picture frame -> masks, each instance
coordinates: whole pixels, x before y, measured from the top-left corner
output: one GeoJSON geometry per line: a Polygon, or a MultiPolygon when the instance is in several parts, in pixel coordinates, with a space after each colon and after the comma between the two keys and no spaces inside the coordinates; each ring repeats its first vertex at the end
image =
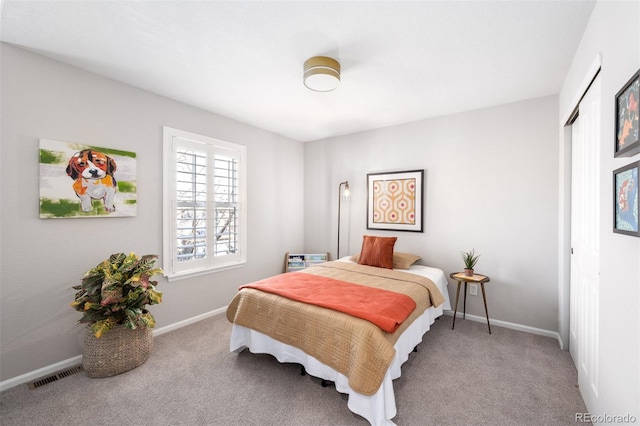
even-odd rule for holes
{"type": "Polygon", "coordinates": [[[423,232],[423,200],[424,170],[410,170],[367,174],[367,229],[374,230],[406,231],[411,232],[423,232]]]}
{"type": "Polygon", "coordinates": [[[639,214],[640,206],[639,185],[638,178],[640,166],[640,161],[636,161],[613,171],[613,192],[614,196],[613,211],[613,232],[638,237],[640,237],[640,229],[639,214]]]}
{"type": "Polygon", "coordinates": [[[39,139],[39,218],[44,219],[72,219],[87,218],[132,217],[137,215],[137,164],[136,153],[107,147],[101,147],[80,143],[43,139],[39,139]]]}
{"type": "Polygon", "coordinates": [[[640,123],[640,71],[639,69],[615,96],[615,123],[614,127],[615,133],[614,146],[615,144],[614,157],[625,157],[632,156],[640,152],[640,137],[639,133],[640,123]]]}

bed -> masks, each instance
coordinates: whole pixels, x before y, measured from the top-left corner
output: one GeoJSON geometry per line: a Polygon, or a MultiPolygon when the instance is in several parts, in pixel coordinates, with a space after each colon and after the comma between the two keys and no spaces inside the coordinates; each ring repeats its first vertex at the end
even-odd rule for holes
{"type": "Polygon", "coordinates": [[[306,281],[311,276],[330,281],[335,279],[369,287],[374,291],[392,288],[400,293],[407,292],[416,303],[416,307],[396,327],[385,332],[371,321],[329,308],[290,299],[260,287],[267,279],[241,287],[227,309],[227,319],[233,323],[230,341],[230,351],[239,352],[247,348],[252,352],[270,354],[282,363],[298,363],[311,375],[334,383],[337,391],[348,394],[348,410],[363,417],[373,425],[393,425],[392,420],[397,414],[393,383],[401,374],[401,367],[433,323],[450,306],[445,275],[440,269],[414,264],[402,268],[385,268],[363,264],[347,257],[339,260],[325,263],[300,271],[276,276],[289,281],[284,282],[285,287],[295,280],[306,281]]]}

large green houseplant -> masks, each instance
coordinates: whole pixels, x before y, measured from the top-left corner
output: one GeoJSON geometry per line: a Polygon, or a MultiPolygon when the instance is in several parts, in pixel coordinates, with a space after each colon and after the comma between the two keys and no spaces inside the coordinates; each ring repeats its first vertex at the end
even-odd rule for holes
{"type": "Polygon", "coordinates": [[[73,287],[77,292],[71,306],[84,314],[78,323],[88,323],[95,337],[99,338],[120,324],[130,329],[141,327],[154,328],[155,320],[152,314],[146,310],[146,305],[162,303],[162,293],[156,290],[157,281],[150,280],[154,275],[163,273],[162,269],[153,267],[158,255],[146,255],[139,257],[132,252],[128,256],[124,253],[113,254],[107,259],[85,273],[81,284],[73,287]]]}

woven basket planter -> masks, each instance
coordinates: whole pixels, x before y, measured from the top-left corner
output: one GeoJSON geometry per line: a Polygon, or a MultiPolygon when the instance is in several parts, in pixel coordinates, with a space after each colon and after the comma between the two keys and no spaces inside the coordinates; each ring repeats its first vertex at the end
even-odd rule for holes
{"type": "Polygon", "coordinates": [[[152,330],[146,327],[140,327],[134,330],[121,325],[103,334],[101,338],[96,338],[89,328],[85,336],[83,355],[83,367],[88,377],[101,378],[117,375],[137,367],[148,359],[153,345],[152,330]]]}

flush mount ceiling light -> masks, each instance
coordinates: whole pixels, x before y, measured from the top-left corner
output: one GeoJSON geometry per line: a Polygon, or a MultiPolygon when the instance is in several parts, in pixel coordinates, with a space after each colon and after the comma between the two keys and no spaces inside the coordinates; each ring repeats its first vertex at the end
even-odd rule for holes
{"type": "Polygon", "coordinates": [[[321,92],[326,92],[331,91],[337,88],[340,82],[340,64],[335,60],[331,58],[323,56],[316,56],[310,58],[304,62],[304,73],[303,77],[304,85],[311,90],[321,92]]]}

